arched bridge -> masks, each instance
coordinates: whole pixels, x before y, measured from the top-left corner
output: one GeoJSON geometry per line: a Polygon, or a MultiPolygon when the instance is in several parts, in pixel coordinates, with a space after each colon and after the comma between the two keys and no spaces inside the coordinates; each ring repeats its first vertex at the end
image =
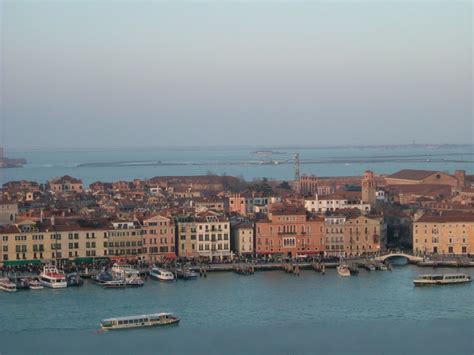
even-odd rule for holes
{"type": "Polygon", "coordinates": [[[406,258],[409,262],[411,262],[415,263],[423,261],[423,257],[417,256],[402,252],[392,252],[376,257],[375,259],[383,262],[384,261],[390,258],[397,257],[402,257],[406,258]]]}

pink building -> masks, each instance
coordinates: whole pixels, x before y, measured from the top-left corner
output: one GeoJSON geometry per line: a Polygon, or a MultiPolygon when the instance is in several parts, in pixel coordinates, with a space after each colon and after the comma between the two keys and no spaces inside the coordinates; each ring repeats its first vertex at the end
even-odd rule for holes
{"type": "Polygon", "coordinates": [[[172,259],[176,258],[175,247],[175,227],[172,219],[158,215],[147,217],[143,220],[143,245],[146,259],[151,262],[160,262],[166,259],[172,259]]]}

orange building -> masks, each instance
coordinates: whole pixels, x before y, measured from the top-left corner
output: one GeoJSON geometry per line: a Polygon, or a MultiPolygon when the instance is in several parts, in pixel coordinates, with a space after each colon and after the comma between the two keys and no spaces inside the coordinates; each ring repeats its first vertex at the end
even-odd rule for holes
{"type": "Polygon", "coordinates": [[[268,214],[268,218],[260,220],[256,222],[256,253],[260,255],[272,255],[279,254],[283,256],[293,258],[298,255],[317,254],[324,252],[324,220],[319,218],[308,215],[304,207],[283,206],[281,207],[274,207],[268,214]]]}
{"type": "Polygon", "coordinates": [[[176,257],[175,248],[175,229],[173,221],[169,218],[158,215],[157,215],[143,219],[143,246],[146,259],[151,262],[163,261],[165,258],[172,259],[176,257]]]}

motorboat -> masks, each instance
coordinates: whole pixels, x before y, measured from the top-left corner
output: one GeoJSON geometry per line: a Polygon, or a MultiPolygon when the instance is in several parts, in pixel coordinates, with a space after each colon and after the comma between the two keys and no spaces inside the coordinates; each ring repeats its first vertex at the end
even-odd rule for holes
{"type": "Polygon", "coordinates": [[[198,273],[189,269],[182,269],[177,272],[179,278],[186,280],[197,279],[199,275],[198,273]]]}
{"type": "Polygon", "coordinates": [[[69,287],[76,286],[74,287],[82,286],[84,282],[77,272],[75,272],[67,275],[66,278],[68,287],[69,287]]]}
{"type": "Polygon", "coordinates": [[[467,283],[472,281],[470,276],[465,274],[459,273],[461,274],[430,274],[417,276],[419,277],[413,281],[415,286],[432,285],[441,285],[456,284],[467,283]]]}
{"type": "Polygon", "coordinates": [[[7,278],[0,278],[0,290],[7,292],[15,292],[17,291],[17,287],[15,283],[9,280],[11,279],[7,278]]]}
{"type": "Polygon", "coordinates": [[[161,281],[173,281],[175,278],[172,272],[169,271],[161,268],[155,267],[153,267],[150,272],[150,276],[153,280],[154,279],[161,281]]]}
{"type": "Polygon", "coordinates": [[[105,283],[103,283],[104,288],[109,289],[125,288],[127,285],[127,283],[123,280],[114,280],[110,281],[106,281],[105,283]]]}
{"type": "Polygon", "coordinates": [[[107,269],[102,269],[100,273],[96,275],[92,276],[92,280],[97,283],[100,284],[104,284],[109,281],[113,281],[114,279],[111,273],[106,270],[107,269]]]}
{"type": "Polygon", "coordinates": [[[171,313],[158,313],[156,314],[138,315],[136,316],[122,317],[105,319],[101,321],[100,325],[103,330],[128,329],[144,327],[163,326],[175,324],[179,324],[180,318],[171,313]]]}
{"type": "Polygon", "coordinates": [[[42,272],[39,277],[39,280],[44,286],[52,288],[67,288],[67,283],[66,278],[64,272],[60,271],[54,266],[45,266],[42,272]]]}
{"type": "Polygon", "coordinates": [[[351,276],[351,272],[349,266],[346,264],[342,264],[337,267],[337,271],[340,276],[345,276],[343,277],[350,276],[351,276]]]}
{"type": "Polygon", "coordinates": [[[29,289],[34,290],[39,290],[44,288],[44,287],[39,280],[35,279],[30,279],[29,282],[29,289]]]}

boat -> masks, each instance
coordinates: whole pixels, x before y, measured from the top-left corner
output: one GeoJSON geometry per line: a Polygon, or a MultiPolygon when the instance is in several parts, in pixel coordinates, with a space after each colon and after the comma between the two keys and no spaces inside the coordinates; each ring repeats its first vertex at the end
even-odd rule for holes
{"type": "Polygon", "coordinates": [[[44,287],[39,280],[35,279],[30,279],[29,282],[29,289],[33,290],[37,290],[45,288],[44,287]]]}
{"type": "Polygon", "coordinates": [[[52,288],[67,288],[67,283],[66,278],[64,272],[60,271],[54,266],[45,266],[42,272],[39,277],[39,280],[44,286],[52,288]]]}
{"type": "Polygon", "coordinates": [[[189,269],[181,269],[183,270],[178,270],[178,277],[183,279],[186,280],[197,279],[199,275],[198,273],[193,271],[189,269]]]}
{"type": "Polygon", "coordinates": [[[472,281],[470,276],[465,274],[430,274],[417,276],[419,277],[413,281],[415,286],[430,285],[443,285],[454,284],[467,283],[472,281]]]}
{"type": "Polygon", "coordinates": [[[161,281],[173,281],[175,278],[173,274],[169,271],[161,268],[155,267],[153,267],[150,272],[150,276],[153,280],[154,279],[161,281]]]}
{"type": "Polygon", "coordinates": [[[104,288],[109,289],[124,288],[128,285],[127,284],[124,280],[114,280],[110,281],[106,281],[105,283],[103,283],[104,288]]]}
{"type": "Polygon", "coordinates": [[[15,285],[16,283],[17,290],[25,290],[29,289],[29,280],[26,278],[20,278],[19,280],[15,280],[15,285]]]}
{"type": "Polygon", "coordinates": [[[17,287],[15,283],[11,282],[10,279],[6,278],[0,278],[0,290],[7,292],[15,292],[17,291],[17,287]]]}
{"type": "Polygon", "coordinates": [[[100,273],[96,275],[92,276],[92,280],[97,283],[100,284],[104,284],[109,281],[113,281],[114,280],[113,276],[107,271],[108,270],[102,269],[100,273]]]}
{"type": "Polygon", "coordinates": [[[348,266],[350,273],[350,275],[357,275],[359,272],[359,270],[357,266],[355,265],[351,265],[349,266],[348,266]]]}
{"type": "Polygon", "coordinates": [[[146,327],[158,326],[162,326],[174,324],[179,324],[180,318],[171,313],[158,313],[156,314],[138,315],[136,316],[122,317],[105,319],[101,321],[100,325],[103,330],[107,330],[124,329],[146,327]]]}
{"type": "Polygon", "coordinates": [[[66,279],[68,287],[71,287],[76,286],[74,287],[82,286],[84,282],[82,278],[78,275],[80,274],[76,272],[75,272],[68,274],[66,277],[66,279]]]}
{"type": "Polygon", "coordinates": [[[139,278],[130,278],[125,281],[127,286],[130,287],[139,287],[144,286],[144,282],[141,278],[137,277],[139,278]]]}
{"type": "Polygon", "coordinates": [[[342,264],[337,267],[337,271],[340,276],[350,276],[351,274],[351,272],[347,264],[342,264]]]}

